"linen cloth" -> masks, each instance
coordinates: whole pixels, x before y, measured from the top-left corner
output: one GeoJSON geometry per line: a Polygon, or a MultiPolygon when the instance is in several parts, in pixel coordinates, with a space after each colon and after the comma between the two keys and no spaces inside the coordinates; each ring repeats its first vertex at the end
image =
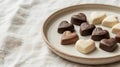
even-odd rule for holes
{"type": "Polygon", "coordinates": [[[62,8],[66,8],[65,7],[79,4],[94,3],[103,4],[107,4],[111,5],[120,6],[120,0],[0,0],[0,67],[118,67],[120,66],[120,62],[115,63],[106,65],[101,65],[95,66],[79,64],[68,61],[61,58],[57,55],[50,51],[43,40],[41,34],[41,29],[42,25],[47,18],[49,16],[56,11],[62,8]]]}

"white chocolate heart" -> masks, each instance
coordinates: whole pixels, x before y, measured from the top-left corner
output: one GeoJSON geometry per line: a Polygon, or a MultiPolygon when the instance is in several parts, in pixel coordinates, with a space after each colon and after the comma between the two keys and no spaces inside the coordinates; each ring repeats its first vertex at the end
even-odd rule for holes
{"type": "Polygon", "coordinates": [[[120,23],[117,24],[112,27],[112,33],[117,34],[119,31],[120,33],[120,23]]]}
{"type": "Polygon", "coordinates": [[[112,27],[119,22],[118,17],[114,16],[108,16],[102,21],[102,25],[108,27],[112,28],[110,27],[112,27]]]}
{"type": "Polygon", "coordinates": [[[95,12],[91,13],[91,17],[90,15],[91,19],[91,22],[94,24],[101,24],[102,20],[106,17],[106,14],[102,12],[95,12]]]}
{"type": "Polygon", "coordinates": [[[91,39],[86,40],[82,39],[81,39],[77,41],[75,45],[75,49],[76,49],[80,52],[86,54],[92,51],[96,48],[95,46],[95,42],[91,39]]]}

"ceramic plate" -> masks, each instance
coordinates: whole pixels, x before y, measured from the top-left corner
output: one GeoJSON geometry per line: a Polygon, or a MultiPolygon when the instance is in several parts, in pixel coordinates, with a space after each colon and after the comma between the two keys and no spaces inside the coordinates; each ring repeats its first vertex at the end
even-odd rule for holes
{"type": "MultiPolygon", "coordinates": [[[[79,63],[88,64],[95,64],[93,65],[99,64],[103,64],[112,63],[120,60],[120,45],[114,52],[108,53],[110,52],[106,52],[102,50],[97,46],[99,46],[99,42],[96,42],[96,45],[97,49],[93,52],[89,54],[83,54],[79,52],[74,48],[74,44],[68,45],[61,45],[60,43],[61,37],[61,33],[60,35],[57,31],[58,26],[61,21],[66,20],[70,22],[71,16],[77,14],[81,12],[81,13],[85,13],[89,22],[90,23],[91,23],[90,18],[90,14],[95,11],[98,12],[104,12],[108,15],[114,15],[118,16],[118,17],[120,21],[120,7],[113,6],[109,5],[97,4],[80,4],[82,5],[77,5],[68,7],[57,11],[50,16],[48,18],[43,25],[42,31],[42,35],[44,40],[47,44],[50,49],[51,50],[55,53],[63,58],[68,60],[71,61],[79,63]]],[[[78,34],[80,39],[86,39],[90,38],[90,36],[86,36],[84,37],[80,36],[79,30],[79,26],[74,25],[77,33],[78,34]]],[[[104,27],[100,25],[95,25],[98,27],[102,27],[104,29],[108,30],[110,34],[111,38],[112,37],[116,36],[111,32],[111,28],[104,27]]]]}

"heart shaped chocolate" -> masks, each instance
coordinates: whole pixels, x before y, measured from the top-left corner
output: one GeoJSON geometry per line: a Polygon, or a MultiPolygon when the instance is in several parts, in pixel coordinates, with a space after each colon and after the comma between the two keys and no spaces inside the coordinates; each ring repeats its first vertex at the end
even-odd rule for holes
{"type": "Polygon", "coordinates": [[[75,48],[80,52],[86,54],[91,52],[96,48],[95,45],[95,41],[94,41],[91,39],[83,40],[85,39],[81,39],[77,41],[75,45],[75,48]]]}
{"type": "Polygon", "coordinates": [[[80,25],[85,22],[87,22],[87,21],[86,17],[84,13],[80,13],[77,15],[73,15],[71,18],[71,23],[76,25],[80,25]]]}
{"type": "Polygon", "coordinates": [[[63,33],[65,31],[69,31],[74,32],[75,31],[74,28],[73,24],[67,22],[67,21],[63,21],[59,24],[58,29],[58,33],[63,33]]]}
{"type": "Polygon", "coordinates": [[[83,36],[91,35],[93,30],[94,30],[95,26],[96,25],[86,23],[82,23],[80,26],[80,34],[83,36]]]}
{"type": "Polygon", "coordinates": [[[109,32],[106,30],[101,29],[103,28],[97,27],[99,28],[95,28],[92,33],[91,39],[95,40],[96,41],[100,41],[102,39],[107,39],[111,36],[109,36],[109,32]]]}
{"type": "Polygon", "coordinates": [[[109,38],[111,39],[102,39],[100,42],[100,43],[99,47],[105,51],[110,52],[112,52],[118,47],[117,42],[114,38],[109,38]]]}
{"type": "Polygon", "coordinates": [[[120,43],[120,32],[116,34],[115,39],[118,40],[116,41],[120,43]]]}
{"type": "Polygon", "coordinates": [[[69,31],[65,31],[62,35],[61,40],[61,44],[64,45],[73,44],[79,39],[78,35],[74,32],[73,33],[69,31]]]}

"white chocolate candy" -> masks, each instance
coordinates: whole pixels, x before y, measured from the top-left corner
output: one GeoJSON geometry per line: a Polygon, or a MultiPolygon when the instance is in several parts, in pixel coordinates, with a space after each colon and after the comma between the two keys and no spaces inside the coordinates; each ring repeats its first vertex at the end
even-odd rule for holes
{"type": "Polygon", "coordinates": [[[120,23],[117,24],[112,27],[112,33],[117,34],[119,31],[120,33],[120,23]]]}
{"type": "Polygon", "coordinates": [[[91,15],[91,22],[94,24],[101,24],[102,20],[106,17],[106,14],[101,12],[93,12],[91,15]]]}
{"type": "Polygon", "coordinates": [[[81,39],[77,41],[75,45],[75,49],[76,49],[80,52],[86,54],[92,51],[96,48],[95,46],[95,42],[91,39],[86,40],[82,39],[81,39]]]}
{"type": "Polygon", "coordinates": [[[118,17],[114,16],[108,16],[102,21],[102,25],[108,27],[112,28],[110,27],[112,27],[119,22],[118,17]]]}

